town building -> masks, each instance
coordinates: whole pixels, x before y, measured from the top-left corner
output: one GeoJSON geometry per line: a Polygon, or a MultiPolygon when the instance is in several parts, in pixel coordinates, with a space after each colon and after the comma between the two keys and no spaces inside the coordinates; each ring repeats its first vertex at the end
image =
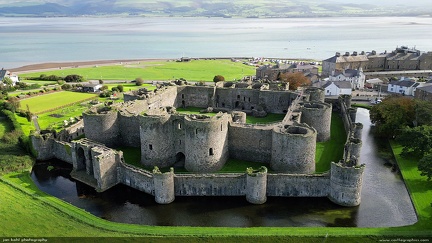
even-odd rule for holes
{"type": "Polygon", "coordinates": [[[364,88],[365,84],[365,76],[362,71],[362,69],[357,70],[351,69],[345,69],[347,70],[339,71],[333,71],[331,75],[329,77],[329,81],[335,81],[339,82],[342,81],[346,81],[350,83],[352,89],[360,89],[364,88]]]}
{"type": "Polygon", "coordinates": [[[348,81],[328,81],[321,87],[325,89],[325,95],[328,96],[350,95],[351,95],[352,91],[351,83],[348,81]]]}
{"type": "Polygon", "coordinates": [[[336,70],[341,71],[348,68],[353,69],[361,68],[366,72],[389,71],[420,70],[432,70],[432,52],[423,52],[414,48],[409,48],[405,46],[401,46],[390,52],[378,53],[373,51],[366,53],[362,51],[359,56],[356,51],[351,54],[347,51],[344,56],[337,52],[334,56],[323,61],[323,67],[322,76],[326,77],[336,70]]]}
{"type": "Polygon", "coordinates": [[[395,81],[391,81],[388,85],[387,91],[391,93],[395,93],[409,96],[413,96],[415,92],[417,87],[418,87],[422,84],[418,82],[417,83],[414,79],[406,78],[402,78],[399,80],[395,81]]]}
{"type": "Polygon", "coordinates": [[[430,84],[428,84],[422,87],[417,88],[415,94],[415,98],[418,99],[426,101],[432,102],[432,83],[430,84]]]}
{"type": "Polygon", "coordinates": [[[12,73],[11,72],[4,69],[1,69],[0,72],[0,83],[3,83],[3,79],[7,77],[8,79],[9,77],[12,82],[13,87],[14,86],[19,82],[19,78],[18,75],[16,75],[12,73]]]}

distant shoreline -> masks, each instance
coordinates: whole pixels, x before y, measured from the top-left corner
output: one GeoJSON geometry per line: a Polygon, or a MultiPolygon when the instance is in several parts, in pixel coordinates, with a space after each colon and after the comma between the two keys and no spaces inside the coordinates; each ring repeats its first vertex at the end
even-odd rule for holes
{"type": "MultiPolygon", "coordinates": [[[[161,61],[178,60],[174,58],[151,58],[147,59],[127,59],[105,60],[81,61],[59,62],[52,62],[32,64],[14,68],[7,69],[14,73],[21,73],[36,72],[46,70],[52,70],[73,68],[77,68],[98,66],[121,65],[129,63],[131,64],[133,63],[146,62],[161,61]]],[[[254,57],[208,57],[196,58],[190,58],[193,59],[199,59],[203,60],[210,59],[250,59],[254,57]]],[[[300,61],[316,61],[320,62],[320,60],[304,58],[287,58],[261,57],[267,59],[278,59],[300,61]]]]}

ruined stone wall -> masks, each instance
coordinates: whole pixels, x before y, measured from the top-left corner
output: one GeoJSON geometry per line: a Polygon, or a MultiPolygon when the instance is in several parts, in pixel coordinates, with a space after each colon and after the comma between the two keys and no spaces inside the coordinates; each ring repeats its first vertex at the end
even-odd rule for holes
{"type": "Polygon", "coordinates": [[[109,147],[119,145],[120,141],[119,140],[119,125],[117,119],[118,114],[116,110],[111,110],[104,114],[97,114],[83,113],[84,128],[85,136],[89,139],[97,142],[102,143],[109,147]]]}
{"type": "Polygon", "coordinates": [[[136,115],[125,115],[119,112],[118,116],[119,132],[120,136],[116,139],[119,139],[122,146],[139,147],[141,146],[140,131],[140,117],[136,115]]]}
{"type": "Polygon", "coordinates": [[[176,107],[195,107],[206,108],[212,106],[213,87],[212,89],[212,87],[190,86],[185,86],[187,87],[182,87],[178,89],[178,94],[176,98],[176,107]]]}
{"type": "Polygon", "coordinates": [[[39,160],[48,160],[54,158],[53,146],[53,142],[56,141],[50,137],[53,134],[47,134],[43,135],[32,135],[30,136],[33,148],[33,150],[37,153],[36,155],[36,159],[39,160]]]}
{"type": "Polygon", "coordinates": [[[245,195],[245,174],[195,174],[191,175],[187,174],[177,174],[174,179],[175,183],[175,195],[180,196],[241,196],[245,195]]]}
{"type": "Polygon", "coordinates": [[[266,110],[269,113],[274,113],[281,114],[286,113],[293,100],[295,100],[298,95],[298,94],[290,92],[282,91],[261,91],[260,94],[260,104],[265,104],[266,110]]]}
{"type": "Polygon", "coordinates": [[[153,96],[152,96],[148,99],[149,109],[158,109],[159,107],[174,106],[175,106],[177,94],[177,87],[175,86],[168,86],[156,91],[153,96]]]}
{"type": "Polygon", "coordinates": [[[124,163],[119,163],[118,168],[117,177],[119,182],[123,184],[131,187],[138,190],[149,194],[154,195],[154,183],[153,174],[148,171],[144,170],[134,167],[128,165],[124,163]]]}
{"type": "Polygon", "coordinates": [[[52,152],[54,157],[63,161],[71,164],[73,163],[72,152],[72,147],[71,143],[58,141],[57,140],[53,140],[52,147],[52,152]]]}
{"type": "Polygon", "coordinates": [[[228,123],[232,117],[225,113],[220,113],[212,118],[201,118],[197,116],[185,116],[185,167],[188,171],[199,172],[211,172],[216,171],[222,168],[228,158],[228,123]]]}
{"type": "Polygon", "coordinates": [[[322,142],[330,140],[331,121],[332,109],[332,104],[313,102],[307,102],[303,104],[302,110],[301,121],[316,129],[317,133],[317,142],[322,142]]]}
{"type": "Polygon", "coordinates": [[[328,197],[330,190],[330,174],[314,175],[306,175],[284,174],[267,174],[267,196],[294,197],[328,197]]]}
{"type": "Polygon", "coordinates": [[[316,136],[317,136],[316,130],[305,125],[297,125],[293,126],[285,125],[286,126],[279,125],[273,129],[272,138],[272,155],[270,165],[273,171],[291,173],[308,174],[316,172],[315,171],[316,136]]]}
{"type": "Polygon", "coordinates": [[[229,152],[230,158],[249,161],[253,161],[265,163],[269,163],[271,159],[272,143],[272,126],[254,126],[250,125],[238,124],[231,123],[229,129],[228,144],[229,142],[229,152]]]}
{"type": "Polygon", "coordinates": [[[99,146],[91,148],[91,155],[94,160],[93,163],[93,169],[94,177],[97,182],[97,190],[104,191],[118,184],[119,182],[117,176],[117,168],[120,162],[123,158],[123,153],[104,147],[100,147],[99,146]]]}

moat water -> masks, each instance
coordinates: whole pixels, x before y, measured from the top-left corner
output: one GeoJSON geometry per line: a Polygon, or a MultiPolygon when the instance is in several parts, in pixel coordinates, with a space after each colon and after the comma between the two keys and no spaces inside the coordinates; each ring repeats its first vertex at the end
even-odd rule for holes
{"type": "Polygon", "coordinates": [[[89,212],[97,216],[111,221],[136,224],[167,226],[266,227],[272,226],[283,227],[376,227],[409,225],[414,223],[418,220],[405,185],[399,173],[386,164],[387,160],[379,157],[379,150],[385,149],[386,143],[376,140],[371,133],[371,124],[369,118],[369,111],[364,109],[358,109],[356,121],[364,124],[362,139],[363,145],[360,159],[366,166],[363,184],[361,205],[357,207],[344,207],[336,205],[326,198],[283,198],[269,197],[266,203],[262,205],[253,205],[247,202],[245,197],[176,197],[175,201],[168,205],[160,205],[155,202],[154,197],[123,185],[119,185],[103,193],[97,193],[91,188],[79,182],[74,181],[69,175],[72,165],[59,161],[38,162],[33,168],[32,177],[36,185],[42,190],[89,212]],[[55,167],[50,171],[46,168],[51,165],[55,167]]]}

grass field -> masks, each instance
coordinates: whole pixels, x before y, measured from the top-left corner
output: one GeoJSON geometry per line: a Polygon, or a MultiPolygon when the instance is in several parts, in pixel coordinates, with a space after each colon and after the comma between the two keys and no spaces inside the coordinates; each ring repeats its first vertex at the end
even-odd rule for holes
{"type": "MultiPolygon", "coordinates": [[[[431,182],[427,182],[426,177],[421,177],[416,168],[416,161],[404,160],[397,155],[401,150],[400,146],[393,144],[393,148],[404,179],[410,192],[419,217],[419,222],[410,226],[389,228],[385,227],[381,228],[297,227],[234,228],[216,227],[166,227],[131,225],[111,222],[98,218],[59,199],[50,196],[37,189],[29,176],[29,165],[26,171],[12,173],[2,177],[0,181],[0,189],[2,193],[0,199],[0,220],[1,224],[0,237],[83,237],[126,237],[120,238],[101,239],[105,241],[117,241],[124,242],[132,239],[127,237],[146,237],[141,241],[154,242],[254,242],[377,242],[381,240],[402,242],[410,240],[410,242],[432,239],[432,211],[430,205],[432,198],[432,187],[431,182]]],[[[4,150],[0,148],[0,155],[15,157],[24,155],[22,151],[12,156],[10,150],[4,150]]],[[[1,129],[6,132],[12,129],[3,118],[0,122],[1,129]]],[[[94,238],[80,239],[80,242],[86,241],[99,242],[94,238]]],[[[58,238],[58,241],[64,241],[64,238],[58,238]]]]}
{"type": "Polygon", "coordinates": [[[227,81],[231,81],[240,79],[244,76],[255,75],[255,67],[246,65],[239,62],[233,62],[230,60],[194,60],[190,62],[161,61],[149,62],[144,62],[137,64],[124,64],[120,65],[87,67],[53,70],[31,73],[20,74],[21,78],[30,77],[38,77],[42,74],[51,75],[55,75],[64,77],[70,74],[77,74],[82,76],[88,80],[125,80],[130,81],[140,77],[146,80],[165,80],[165,81],[182,78],[188,81],[212,81],[215,75],[223,75],[227,81]]]}
{"type": "Polygon", "coordinates": [[[93,93],[82,93],[66,91],[61,91],[29,98],[20,101],[21,109],[26,110],[28,105],[31,112],[35,114],[38,114],[70,105],[79,102],[93,98],[97,98],[97,95],[93,93]]]}
{"type": "Polygon", "coordinates": [[[343,156],[344,145],[346,141],[346,133],[344,127],[343,122],[339,114],[335,113],[332,113],[331,126],[331,139],[326,142],[321,142],[317,143],[315,160],[316,162],[316,173],[321,173],[329,170],[330,168],[331,162],[338,162],[343,156]]]}

